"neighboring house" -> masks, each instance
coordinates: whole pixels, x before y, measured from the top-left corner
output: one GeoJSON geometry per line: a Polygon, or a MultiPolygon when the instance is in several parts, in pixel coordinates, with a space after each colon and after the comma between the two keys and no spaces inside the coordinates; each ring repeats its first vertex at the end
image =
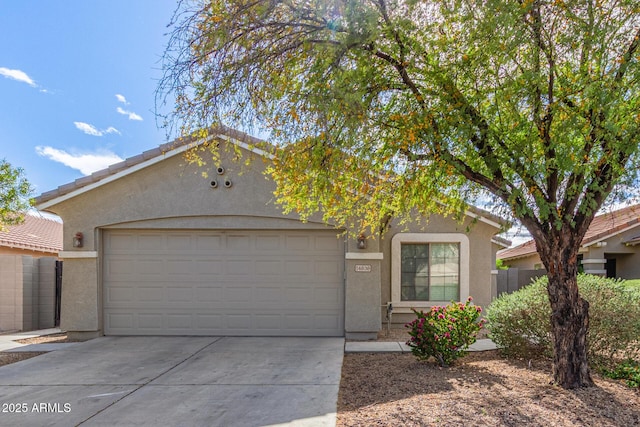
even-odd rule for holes
{"type": "Polygon", "coordinates": [[[411,319],[410,307],[427,307],[473,296],[477,304],[486,305],[497,295],[492,275],[497,249],[508,246],[503,239],[494,238],[505,222],[481,210],[470,209],[463,223],[436,215],[405,226],[392,220],[386,234],[360,242],[316,217],[302,223],[295,214],[284,215],[273,199],[275,184],[262,173],[271,155],[255,147],[266,147],[264,142],[228,128],[221,128],[206,141],[221,144],[219,163],[200,166],[189,164],[181,154],[203,144],[204,140],[179,140],[159,147],[37,197],[38,208],[58,214],[64,219],[64,279],[61,327],[73,336],[122,335],[254,335],[343,336],[360,339],[373,338],[382,327],[388,302],[392,302],[394,323],[411,319]],[[243,160],[239,160],[228,144],[243,153],[243,160]],[[256,159],[247,166],[244,161],[249,155],[256,159]]]}
{"type": "MultiPolygon", "coordinates": [[[[640,278],[640,205],[635,205],[596,216],[593,220],[581,244],[579,256],[579,260],[585,273],[628,279],[640,278]]],[[[497,257],[503,260],[503,264],[510,267],[528,270],[535,269],[544,269],[536,250],[535,242],[531,240],[518,246],[502,250],[498,253],[497,257]]]]}
{"type": "Polygon", "coordinates": [[[36,213],[27,213],[22,224],[8,226],[6,231],[0,232],[0,332],[49,328],[55,326],[59,312],[58,293],[59,263],[56,262],[58,253],[62,248],[63,224],[59,221],[46,218],[36,213]]]}
{"type": "Polygon", "coordinates": [[[37,258],[45,256],[52,256],[57,257],[59,251],[62,250],[62,240],[63,226],[61,222],[41,216],[36,213],[27,213],[24,217],[24,222],[18,225],[8,226],[6,231],[0,231],[0,255],[29,255],[37,258]]]}

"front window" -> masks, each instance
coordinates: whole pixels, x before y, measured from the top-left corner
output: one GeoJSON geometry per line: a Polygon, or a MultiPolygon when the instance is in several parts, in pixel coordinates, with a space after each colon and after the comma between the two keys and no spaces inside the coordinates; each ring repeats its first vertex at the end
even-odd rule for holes
{"type": "Polygon", "coordinates": [[[401,301],[444,301],[459,300],[460,278],[460,250],[459,243],[405,243],[401,244],[401,301]]]}
{"type": "MultiPolygon", "coordinates": [[[[452,301],[464,301],[469,295],[470,269],[470,245],[468,236],[464,233],[399,233],[393,236],[391,244],[391,301],[396,312],[410,313],[412,307],[417,309],[438,305],[452,301]]],[[[478,281],[490,281],[490,277],[474,277],[478,281]]]]}

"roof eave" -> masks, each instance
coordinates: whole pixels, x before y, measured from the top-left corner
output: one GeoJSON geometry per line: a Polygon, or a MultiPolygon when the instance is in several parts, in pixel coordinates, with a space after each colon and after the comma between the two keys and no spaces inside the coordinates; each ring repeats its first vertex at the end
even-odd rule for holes
{"type": "Polygon", "coordinates": [[[616,231],[612,233],[606,233],[608,234],[603,233],[599,235],[591,237],[585,244],[584,239],[581,247],[588,248],[617,235],[618,235],[640,226],[640,223],[635,222],[630,225],[626,227],[616,231]]]}

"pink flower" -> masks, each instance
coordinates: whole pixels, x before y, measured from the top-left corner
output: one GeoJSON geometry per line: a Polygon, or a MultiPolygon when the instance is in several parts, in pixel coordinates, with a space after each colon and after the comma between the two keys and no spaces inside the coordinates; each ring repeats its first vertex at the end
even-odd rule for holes
{"type": "Polygon", "coordinates": [[[444,314],[439,314],[438,317],[440,319],[444,319],[445,318],[444,314]]]}

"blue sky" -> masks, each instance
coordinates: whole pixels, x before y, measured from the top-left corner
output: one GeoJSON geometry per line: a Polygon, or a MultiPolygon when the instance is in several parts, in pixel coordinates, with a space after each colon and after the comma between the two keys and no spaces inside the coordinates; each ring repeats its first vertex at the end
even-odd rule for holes
{"type": "Polygon", "coordinates": [[[4,158],[15,167],[23,168],[37,195],[56,188],[92,172],[166,142],[164,130],[158,129],[155,118],[155,89],[162,74],[160,60],[168,39],[167,28],[178,2],[174,0],[0,0],[0,159],[4,158]]]}
{"type": "Polygon", "coordinates": [[[178,4],[178,0],[0,0],[0,159],[4,158],[15,167],[21,167],[34,188],[34,196],[51,190],[115,163],[167,142],[164,130],[158,128],[155,116],[155,91],[162,74],[160,61],[168,40],[168,25],[178,4]]]}

